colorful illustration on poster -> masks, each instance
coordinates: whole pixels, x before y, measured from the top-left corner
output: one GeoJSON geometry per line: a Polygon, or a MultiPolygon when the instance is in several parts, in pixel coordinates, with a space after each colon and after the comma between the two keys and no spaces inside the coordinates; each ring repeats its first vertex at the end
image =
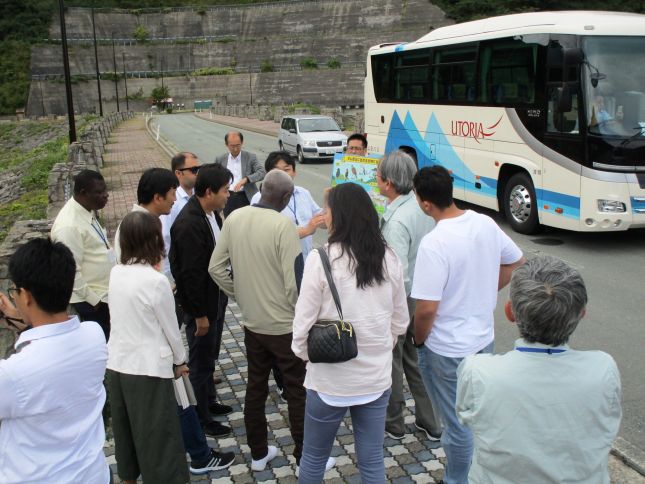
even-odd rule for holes
{"type": "Polygon", "coordinates": [[[376,209],[380,216],[384,213],[386,199],[379,192],[376,177],[377,168],[380,155],[371,155],[364,157],[343,154],[338,152],[334,158],[331,180],[331,186],[349,182],[358,184],[365,189],[370,196],[376,209]]]}

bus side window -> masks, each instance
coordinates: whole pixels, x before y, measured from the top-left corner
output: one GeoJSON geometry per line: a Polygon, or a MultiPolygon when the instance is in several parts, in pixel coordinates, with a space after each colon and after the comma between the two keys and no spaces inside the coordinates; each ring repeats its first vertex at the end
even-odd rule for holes
{"type": "Polygon", "coordinates": [[[556,110],[557,86],[550,86],[548,91],[547,131],[553,133],[564,133],[577,134],[579,133],[578,104],[578,97],[577,93],[572,93],[572,106],[571,111],[565,112],[560,112],[556,110]]]}

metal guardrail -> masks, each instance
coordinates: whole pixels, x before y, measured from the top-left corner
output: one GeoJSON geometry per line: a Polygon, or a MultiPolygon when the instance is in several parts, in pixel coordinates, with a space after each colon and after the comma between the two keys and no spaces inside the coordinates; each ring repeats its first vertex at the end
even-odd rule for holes
{"type": "MultiPolygon", "coordinates": [[[[144,43],[134,38],[97,38],[97,44],[111,44],[113,40],[117,45],[130,46],[138,44],[153,43],[171,44],[174,43],[223,43],[232,42],[237,40],[237,35],[232,35],[204,36],[176,37],[149,37],[144,43]]],[[[67,40],[68,44],[93,44],[93,37],[67,35],[67,40]]],[[[46,44],[62,44],[62,38],[48,38],[41,41],[46,44]]]]}
{"type": "MultiPolygon", "coordinates": [[[[197,76],[193,74],[197,69],[189,70],[150,71],[127,71],[127,78],[151,78],[187,76],[192,77],[204,77],[200,75],[197,76]]],[[[273,72],[287,72],[305,70],[333,70],[326,65],[321,65],[316,69],[303,68],[300,64],[288,64],[284,65],[273,66],[273,72]]],[[[259,66],[236,66],[231,74],[218,74],[225,75],[260,73],[263,72],[259,66]]],[[[65,78],[62,73],[48,73],[46,74],[32,74],[30,80],[57,80],[65,78]]],[[[96,79],[96,75],[93,71],[92,73],[77,73],[72,75],[72,79],[76,78],[77,81],[87,81],[96,79]]],[[[365,62],[351,62],[349,63],[341,63],[341,68],[349,68],[353,69],[365,67],[365,62]]],[[[101,78],[110,81],[114,81],[114,75],[113,71],[105,71],[100,72],[101,78]]],[[[119,80],[123,77],[119,72],[119,80]]],[[[227,67],[218,67],[216,68],[227,69],[227,67]]],[[[202,69],[209,69],[207,67],[202,69]]]]}

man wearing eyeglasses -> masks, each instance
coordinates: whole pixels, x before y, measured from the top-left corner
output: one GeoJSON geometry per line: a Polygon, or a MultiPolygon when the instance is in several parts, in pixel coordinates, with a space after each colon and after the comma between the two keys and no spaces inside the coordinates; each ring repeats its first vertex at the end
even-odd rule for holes
{"type": "MultiPolygon", "coordinates": [[[[171,169],[178,181],[178,186],[175,193],[176,199],[169,214],[160,216],[166,253],[168,255],[170,252],[171,239],[170,234],[170,229],[179,214],[193,194],[195,183],[201,164],[196,154],[189,152],[180,152],[173,156],[171,160],[171,169]]],[[[166,260],[163,264],[163,268],[165,275],[173,280],[169,265],[166,260]]]]}
{"type": "Polygon", "coordinates": [[[231,184],[230,196],[226,206],[223,211],[224,217],[228,217],[230,213],[238,208],[250,205],[250,201],[258,191],[256,183],[262,181],[266,173],[265,169],[257,159],[256,155],[246,151],[242,150],[243,142],[243,136],[241,132],[230,132],[225,135],[225,144],[229,152],[215,158],[215,162],[229,169],[233,174],[233,180],[231,184]]]}
{"type": "Polygon", "coordinates": [[[106,484],[110,481],[110,472],[103,451],[105,436],[102,411],[106,398],[103,382],[107,360],[107,348],[103,332],[95,322],[88,321],[81,324],[78,317],[66,314],[75,283],[75,257],[65,245],[43,238],[30,241],[18,248],[9,261],[9,276],[14,286],[9,289],[10,299],[0,292],[0,311],[17,325],[27,325],[15,344],[16,353],[0,363],[0,481],[4,484],[31,482],[75,482],[106,484]]]}
{"type": "Polygon", "coordinates": [[[82,321],[97,321],[103,330],[107,342],[110,331],[110,318],[107,304],[109,273],[116,260],[114,249],[110,246],[105,229],[100,225],[95,212],[104,208],[108,200],[108,194],[106,184],[102,175],[94,170],[81,170],[74,179],[73,197],[63,206],[56,218],[51,230],[51,240],[64,243],[73,253],[76,264],[76,274],[71,303],[82,321]]]}

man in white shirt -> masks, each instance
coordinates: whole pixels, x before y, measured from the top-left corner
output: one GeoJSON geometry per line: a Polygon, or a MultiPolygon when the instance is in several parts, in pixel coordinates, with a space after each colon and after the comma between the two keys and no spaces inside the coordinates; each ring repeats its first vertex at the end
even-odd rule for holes
{"type": "Polygon", "coordinates": [[[618,369],[611,356],[601,351],[579,351],[569,348],[567,342],[585,313],[587,291],[580,273],[556,258],[543,256],[532,259],[513,273],[510,285],[510,298],[505,307],[507,318],[517,325],[521,338],[516,341],[515,349],[503,355],[475,355],[466,357],[458,368],[457,414],[461,422],[471,428],[474,434],[475,450],[469,476],[469,483],[511,484],[518,482],[529,484],[556,482],[609,484],[608,456],[620,426],[621,416],[621,387],[618,369]]]}
{"type": "Polygon", "coordinates": [[[7,484],[30,482],[70,483],[74,482],[105,484],[110,481],[110,473],[103,451],[105,439],[102,411],[106,397],[103,382],[108,354],[104,335],[99,325],[90,321],[81,323],[77,317],[68,317],[67,308],[73,290],[75,275],[75,257],[65,245],[46,239],[35,239],[19,247],[9,262],[10,279],[14,285],[8,291],[16,306],[4,294],[0,294],[0,311],[12,318],[20,318],[31,328],[22,332],[15,345],[16,353],[0,363],[0,482],[7,484]]]}
{"type": "Polygon", "coordinates": [[[243,142],[243,136],[241,132],[230,132],[225,135],[225,142],[228,152],[220,156],[216,157],[215,162],[229,169],[233,175],[233,179],[231,186],[230,196],[223,213],[225,217],[238,208],[249,205],[252,198],[258,190],[256,183],[262,181],[266,173],[265,169],[257,159],[256,155],[246,151],[242,150],[243,142]]]}
{"type": "MultiPolygon", "coordinates": [[[[137,190],[137,199],[138,203],[133,205],[132,211],[143,211],[148,212],[158,217],[169,215],[176,199],[176,193],[178,182],[176,177],[170,170],[161,168],[150,168],[143,173],[139,180],[137,190]]],[[[117,259],[117,263],[125,263],[120,260],[121,256],[119,237],[120,233],[120,224],[115,233],[114,246],[117,259]]],[[[162,263],[167,264],[167,256],[162,263]]]]}
{"type": "Polygon", "coordinates": [[[475,353],[492,351],[494,340],[494,321],[493,314],[499,290],[508,284],[513,270],[525,262],[520,249],[489,217],[469,210],[461,210],[454,203],[452,178],[445,168],[438,165],[423,168],[415,175],[414,186],[418,203],[424,213],[436,220],[436,228],[423,238],[418,250],[411,296],[417,300],[414,322],[414,337],[418,352],[419,367],[430,397],[444,425],[441,441],[447,457],[446,471],[444,479],[445,484],[462,484],[468,482],[468,473],[473,451],[472,432],[458,421],[455,412],[457,377],[457,367],[464,357],[475,353]]]}
{"type": "Polygon", "coordinates": [[[100,224],[95,213],[107,204],[108,196],[106,184],[101,174],[92,170],[83,170],[75,176],[73,196],[63,207],[55,219],[51,232],[52,240],[63,243],[72,251],[76,264],[76,274],[71,303],[82,321],[89,320],[97,322],[103,330],[107,341],[109,337],[110,327],[109,309],[107,304],[109,273],[116,260],[114,250],[110,247],[105,229],[100,224]]]}

